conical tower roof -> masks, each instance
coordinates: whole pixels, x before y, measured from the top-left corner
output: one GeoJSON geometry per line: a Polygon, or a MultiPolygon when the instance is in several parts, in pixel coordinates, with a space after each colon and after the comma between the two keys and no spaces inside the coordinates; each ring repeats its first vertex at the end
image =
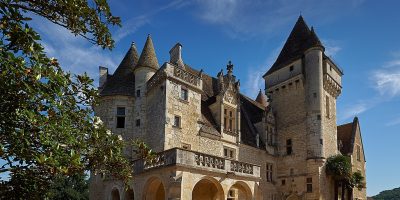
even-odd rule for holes
{"type": "Polygon", "coordinates": [[[148,67],[152,69],[157,70],[159,69],[159,66],[155,51],[152,40],[150,35],[148,35],[147,39],[140,56],[139,60],[135,69],[142,67],[148,67]]]}
{"type": "Polygon", "coordinates": [[[101,96],[114,95],[121,95],[134,96],[134,79],[133,68],[137,65],[138,61],[138,55],[136,47],[134,41],[131,46],[125,55],[123,59],[115,71],[114,74],[109,77],[105,84],[103,89],[100,94],[101,96]]]}
{"type": "Polygon", "coordinates": [[[257,96],[255,101],[259,103],[265,107],[269,106],[268,105],[268,97],[264,94],[262,93],[261,88],[257,96]]]}
{"type": "Polygon", "coordinates": [[[305,51],[313,47],[319,47],[324,48],[323,46],[313,29],[311,30],[307,25],[302,16],[300,15],[288,38],[285,43],[276,61],[265,75],[268,75],[275,71],[276,71],[293,61],[297,59],[302,58],[301,57],[305,51]]]}

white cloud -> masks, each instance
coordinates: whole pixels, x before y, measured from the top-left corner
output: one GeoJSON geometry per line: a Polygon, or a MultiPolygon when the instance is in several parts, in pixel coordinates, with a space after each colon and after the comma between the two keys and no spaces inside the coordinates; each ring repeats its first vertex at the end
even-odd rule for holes
{"type": "Polygon", "coordinates": [[[114,40],[117,42],[135,32],[141,27],[145,25],[150,23],[153,16],[158,14],[163,11],[170,9],[179,9],[187,5],[188,5],[189,1],[177,0],[175,0],[165,5],[158,7],[155,9],[149,11],[144,14],[137,16],[127,20],[128,21],[122,21],[123,26],[114,33],[114,40]]]}
{"type": "Polygon", "coordinates": [[[400,60],[394,60],[387,62],[381,69],[373,72],[372,75],[372,79],[374,83],[374,88],[378,91],[380,95],[385,96],[390,98],[392,97],[399,96],[400,94],[400,60]]]}
{"type": "Polygon", "coordinates": [[[328,39],[324,40],[323,38],[322,42],[325,48],[325,54],[331,57],[333,57],[341,50],[343,49],[339,46],[339,45],[337,41],[328,39]]]}
{"type": "Polygon", "coordinates": [[[283,45],[283,41],[280,46],[274,49],[262,64],[258,65],[256,66],[258,67],[247,67],[248,70],[246,80],[247,80],[244,84],[243,88],[243,92],[248,96],[254,98],[255,98],[258,93],[260,89],[265,89],[264,86],[264,80],[262,76],[266,73],[269,68],[266,67],[270,67],[275,61],[283,45]]]}
{"type": "Polygon", "coordinates": [[[33,25],[39,32],[42,38],[41,44],[42,43],[48,56],[57,58],[59,62],[65,71],[69,71],[75,74],[83,74],[85,71],[92,79],[93,77],[96,81],[98,77],[98,65],[109,67],[111,72],[116,68],[117,64],[116,60],[119,60],[121,56],[117,56],[109,50],[103,50],[102,48],[92,44],[88,41],[80,36],[76,36],[66,29],[36,16],[33,21],[33,25]]]}
{"type": "Polygon", "coordinates": [[[348,106],[343,110],[339,111],[340,120],[346,120],[353,117],[357,116],[366,111],[374,106],[371,102],[360,102],[353,105],[348,106]]]}

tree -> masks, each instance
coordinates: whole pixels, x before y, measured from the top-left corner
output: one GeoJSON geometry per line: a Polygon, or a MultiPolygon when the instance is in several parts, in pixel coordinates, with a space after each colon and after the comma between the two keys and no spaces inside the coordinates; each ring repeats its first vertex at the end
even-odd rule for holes
{"type": "Polygon", "coordinates": [[[335,155],[328,158],[326,164],[326,170],[327,174],[332,176],[335,182],[335,194],[337,197],[337,186],[340,184],[342,187],[342,197],[340,198],[344,199],[345,191],[345,189],[349,190],[349,195],[354,187],[356,187],[360,189],[365,187],[365,185],[364,178],[360,172],[356,172],[352,173],[352,165],[350,159],[350,157],[342,155],[335,155]]]}
{"type": "Polygon", "coordinates": [[[98,118],[94,117],[92,107],[96,105],[98,95],[97,91],[93,86],[93,81],[86,74],[80,75],[74,75],[64,72],[55,58],[48,58],[40,42],[40,36],[29,24],[31,18],[27,17],[32,13],[42,17],[69,30],[74,34],[86,38],[91,42],[104,48],[111,49],[114,44],[109,30],[111,26],[120,25],[120,19],[112,15],[106,0],[95,0],[91,1],[77,0],[0,0],[0,28],[1,32],[0,55],[0,157],[5,163],[0,168],[0,174],[9,173],[10,179],[0,181],[0,199],[42,199],[47,195],[46,191],[54,178],[60,176],[73,176],[89,170],[93,173],[106,173],[127,181],[131,176],[132,171],[129,162],[122,156],[122,149],[125,144],[119,137],[107,130],[98,118]]]}
{"type": "Polygon", "coordinates": [[[76,175],[68,176],[60,176],[60,175],[55,177],[52,182],[49,189],[48,196],[49,200],[88,200],[89,198],[89,194],[88,181],[86,178],[86,174],[74,174],[76,175]]]}

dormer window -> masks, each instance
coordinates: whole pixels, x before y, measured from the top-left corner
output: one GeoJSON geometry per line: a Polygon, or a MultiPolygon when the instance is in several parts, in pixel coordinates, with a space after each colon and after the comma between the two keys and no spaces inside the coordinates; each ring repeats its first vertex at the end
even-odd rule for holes
{"type": "Polygon", "coordinates": [[[224,131],[229,132],[234,132],[235,130],[235,114],[234,109],[227,106],[225,106],[224,113],[224,131]]]}

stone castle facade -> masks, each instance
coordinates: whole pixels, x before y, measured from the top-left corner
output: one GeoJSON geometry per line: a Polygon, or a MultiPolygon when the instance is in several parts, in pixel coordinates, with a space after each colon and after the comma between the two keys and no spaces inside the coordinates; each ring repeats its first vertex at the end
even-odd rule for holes
{"type": "MultiPolygon", "coordinates": [[[[96,113],[115,134],[119,134],[125,139],[141,139],[158,153],[155,159],[149,161],[137,159],[130,148],[126,148],[126,155],[133,160],[134,179],[126,191],[122,182],[109,177],[91,176],[90,183],[90,199],[144,199],[149,200],[174,199],[189,200],[258,199],[262,200],[305,199],[335,199],[340,189],[325,172],[325,162],[328,157],[338,154],[350,155],[354,171],[360,171],[365,178],[365,160],[359,123],[356,117],[352,123],[336,126],[336,100],[342,89],[341,80],[343,72],[324,52],[324,47],[313,30],[309,28],[300,16],[276,61],[263,77],[265,81],[265,91],[259,93],[255,101],[240,92],[240,83],[235,77],[233,64],[229,62],[225,71],[221,71],[214,77],[186,65],[182,58],[182,45],[178,43],[170,51],[170,60],[160,67],[150,35],[139,57],[134,43],[114,73],[109,75],[107,68],[100,67],[99,89],[101,96],[100,105],[95,108],[96,113]]],[[[366,190],[355,189],[345,196],[356,199],[366,199],[366,190]]]]}

